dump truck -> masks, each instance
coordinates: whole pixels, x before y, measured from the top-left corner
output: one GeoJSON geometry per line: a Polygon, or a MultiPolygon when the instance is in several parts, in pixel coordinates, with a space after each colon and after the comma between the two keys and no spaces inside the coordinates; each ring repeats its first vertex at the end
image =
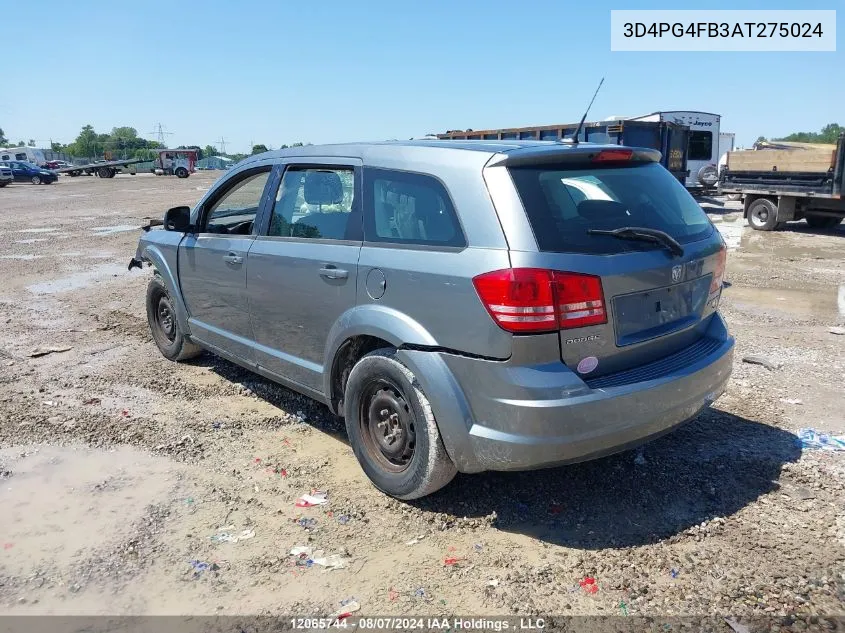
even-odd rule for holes
{"type": "MultiPolygon", "coordinates": [[[[687,166],[687,150],[689,135],[689,126],[666,121],[638,121],[613,119],[584,124],[578,136],[578,142],[586,142],[658,149],[662,154],[660,163],[684,184],[689,174],[687,166]]],[[[573,123],[527,127],[504,128],[483,130],[454,130],[435,135],[439,139],[478,140],[537,140],[560,141],[573,135],[580,124],[573,123]]]]}
{"type": "Polygon", "coordinates": [[[845,134],[841,134],[836,144],[821,144],[782,142],[760,142],[755,144],[754,149],[728,152],[725,168],[720,175],[719,190],[723,195],[740,194],[744,202],[744,214],[749,225],[756,230],[769,231],[781,228],[789,221],[804,219],[813,228],[828,229],[836,227],[845,217],[845,134]]]}

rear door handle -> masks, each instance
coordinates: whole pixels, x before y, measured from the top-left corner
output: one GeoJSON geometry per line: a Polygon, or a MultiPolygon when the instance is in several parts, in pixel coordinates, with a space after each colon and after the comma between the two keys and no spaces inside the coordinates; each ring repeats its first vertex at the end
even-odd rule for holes
{"type": "Polygon", "coordinates": [[[346,270],[336,268],[334,265],[326,264],[321,269],[320,267],[319,272],[320,276],[330,279],[344,279],[348,278],[348,271],[346,270]]]}
{"type": "Polygon", "coordinates": [[[235,253],[231,252],[224,256],[223,255],[223,260],[228,263],[233,264],[240,264],[243,262],[243,258],[235,253]]]}

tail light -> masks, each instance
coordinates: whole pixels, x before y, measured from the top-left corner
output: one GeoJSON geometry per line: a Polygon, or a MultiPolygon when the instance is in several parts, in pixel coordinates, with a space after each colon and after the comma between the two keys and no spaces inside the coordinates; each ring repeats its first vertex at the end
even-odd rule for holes
{"type": "Polygon", "coordinates": [[[590,275],[532,268],[512,268],[481,274],[472,280],[482,302],[497,324],[507,331],[517,333],[539,333],[606,323],[607,319],[600,277],[590,275]]]}
{"type": "Polygon", "coordinates": [[[727,251],[725,247],[723,246],[717,255],[717,259],[709,292],[712,294],[721,289],[726,267],[726,257],[727,251]]]}
{"type": "Polygon", "coordinates": [[[631,160],[634,151],[627,149],[614,149],[612,150],[603,150],[599,152],[593,157],[592,162],[598,162],[623,161],[631,160]]]}

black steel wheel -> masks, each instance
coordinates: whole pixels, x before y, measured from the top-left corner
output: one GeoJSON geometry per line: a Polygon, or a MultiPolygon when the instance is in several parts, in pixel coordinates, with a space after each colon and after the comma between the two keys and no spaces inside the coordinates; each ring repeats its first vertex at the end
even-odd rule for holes
{"type": "Polygon", "coordinates": [[[414,455],[416,430],[414,417],[409,405],[397,386],[384,379],[376,379],[365,385],[360,401],[359,422],[364,443],[370,455],[386,469],[392,472],[401,472],[409,466],[414,455]]]}
{"type": "Polygon", "coordinates": [[[155,275],[148,285],[146,306],[149,326],[154,341],[162,354],[170,360],[178,361],[187,359],[198,355],[202,351],[200,347],[190,341],[182,331],[172,300],[163,281],[159,275],[155,275]]]}
{"type": "Polygon", "coordinates": [[[380,349],[365,355],[353,367],[346,383],[343,403],[346,426],[351,446],[365,473],[377,488],[390,495],[405,500],[422,497],[432,493],[449,483],[457,471],[444,446],[431,406],[410,369],[397,359],[395,349],[380,349]]]}

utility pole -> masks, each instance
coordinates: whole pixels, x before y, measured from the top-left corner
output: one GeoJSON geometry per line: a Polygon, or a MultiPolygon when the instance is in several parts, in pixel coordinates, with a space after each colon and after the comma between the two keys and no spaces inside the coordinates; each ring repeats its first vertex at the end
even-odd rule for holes
{"type": "Polygon", "coordinates": [[[161,123],[158,123],[153,131],[148,134],[155,134],[157,138],[157,142],[162,146],[166,148],[165,135],[170,135],[174,134],[165,130],[161,123]]]}
{"type": "Polygon", "coordinates": [[[221,136],[221,137],[217,143],[219,147],[219,151],[220,151],[222,155],[226,155],[226,142],[222,135],[221,136]]]}

